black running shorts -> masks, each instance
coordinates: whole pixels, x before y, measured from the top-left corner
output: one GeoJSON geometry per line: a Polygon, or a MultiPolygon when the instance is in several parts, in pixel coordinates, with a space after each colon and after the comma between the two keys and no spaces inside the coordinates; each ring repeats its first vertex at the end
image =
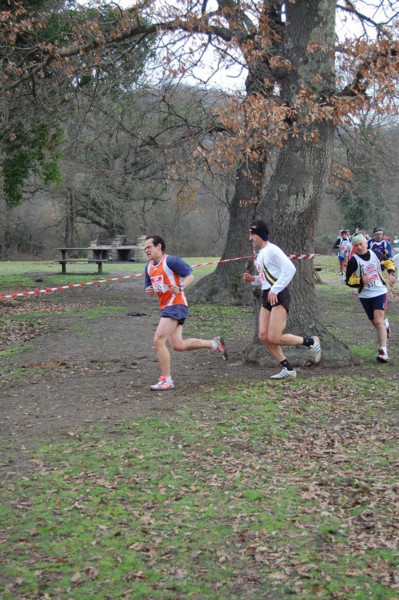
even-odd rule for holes
{"type": "Polygon", "coordinates": [[[267,310],[271,311],[273,307],[280,305],[284,306],[287,312],[289,311],[290,301],[290,294],[288,288],[284,288],[277,296],[277,302],[275,305],[271,305],[268,301],[268,296],[269,290],[263,290],[262,295],[262,306],[267,310]]]}

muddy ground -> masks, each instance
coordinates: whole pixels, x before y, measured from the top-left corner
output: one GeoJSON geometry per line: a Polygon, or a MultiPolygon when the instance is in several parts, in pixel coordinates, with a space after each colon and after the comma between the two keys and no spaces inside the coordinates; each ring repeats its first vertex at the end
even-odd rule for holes
{"type": "MultiPolygon", "coordinates": [[[[135,281],[125,281],[106,285],[75,289],[35,298],[7,301],[0,304],[0,316],[34,311],[40,316],[39,321],[3,333],[0,350],[16,348],[25,340],[32,347],[2,358],[1,377],[1,414],[0,423],[1,445],[5,451],[1,467],[3,480],[27,467],[20,449],[48,441],[60,441],[95,423],[116,423],[148,413],[169,413],[182,405],[199,401],[203,402],[212,395],[212,388],[223,378],[244,380],[268,378],[275,370],[244,364],[241,357],[242,348],[251,341],[253,330],[253,316],[249,310],[243,311],[244,335],[233,336],[220,325],[215,335],[222,331],[228,344],[229,360],[225,361],[207,350],[172,354],[173,374],[176,389],[166,392],[151,392],[149,385],[157,382],[159,370],[152,343],[153,334],[159,319],[158,302],[146,298],[140,285],[135,281]],[[89,320],[78,312],[89,307],[104,306],[122,306],[124,310],[89,320]]],[[[343,338],[349,343],[366,344],[376,336],[362,311],[358,298],[351,298],[350,289],[345,297],[348,310],[343,311],[341,302],[329,300],[328,295],[321,290],[319,300],[326,324],[341,331],[343,338]]],[[[390,343],[390,364],[371,363],[339,370],[344,375],[389,376],[397,390],[399,381],[399,297],[397,292],[391,296],[389,311],[392,316],[393,334],[390,343]]],[[[332,371],[321,363],[317,369],[300,370],[299,377],[315,377],[332,371]]],[[[198,337],[203,337],[199,326],[198,337]]]]}

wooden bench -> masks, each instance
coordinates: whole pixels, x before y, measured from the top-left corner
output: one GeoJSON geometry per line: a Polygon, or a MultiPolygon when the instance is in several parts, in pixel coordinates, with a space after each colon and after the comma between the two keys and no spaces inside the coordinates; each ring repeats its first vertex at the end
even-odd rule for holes
{"type": "Polygon", "coordinates": [[[53,261],[61,264],[62,269],[61,274],[67,274],[66,267],[66,263],[73,264],[82,264],[93,263],[97,264],[98,268],[97,274],[102,274],[103,271],[102,266],[103,262],[109,262],[105,259],[83,259],[85,258],[77,259],[73,259],[69,258],[67,259],[60,259],[53,261]]]}
{"type": "Polygon", "coordinates": [[[98,275],[103,272],[102,266],[104,262],[109,262],[112,258],[116,258],[116,262],[146,262],[146,257],[144,254],[142,246],[134,245],[116,246],[103,245],[84,247],[68,247],[56,248],[61,254],[60,260],[55,261],[62,265],[62,274],[66,274],[66,264],[84,262],[97,264],[98,268],[98,275]],[[75,256],[81,256],[82,252],[88,258],[75,258],[75,256]]]}

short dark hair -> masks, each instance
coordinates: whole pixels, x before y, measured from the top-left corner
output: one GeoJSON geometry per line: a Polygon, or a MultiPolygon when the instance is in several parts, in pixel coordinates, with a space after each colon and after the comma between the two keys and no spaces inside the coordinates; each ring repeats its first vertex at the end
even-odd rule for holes
{"type": "Polygon", "coordinates": [[[151,239],[153,240],[154,247],[160,244],[161,246],[162,251],[165,251],[166,245],[164,239],[157,235],[150,235],[145,238],[146,240],[151,239]]]}

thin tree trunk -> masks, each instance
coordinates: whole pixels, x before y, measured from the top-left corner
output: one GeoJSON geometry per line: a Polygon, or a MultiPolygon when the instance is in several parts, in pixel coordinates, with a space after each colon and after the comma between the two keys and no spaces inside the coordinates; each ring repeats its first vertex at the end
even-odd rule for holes
{"type": "Polygon", "coordinates": [[[65,238],[65,246],[70,248],[75,246],[74,236],[75,234],[75,199],[74,192],[71,188],[69,191],[68,200],[66,208],[65,238]]]}

